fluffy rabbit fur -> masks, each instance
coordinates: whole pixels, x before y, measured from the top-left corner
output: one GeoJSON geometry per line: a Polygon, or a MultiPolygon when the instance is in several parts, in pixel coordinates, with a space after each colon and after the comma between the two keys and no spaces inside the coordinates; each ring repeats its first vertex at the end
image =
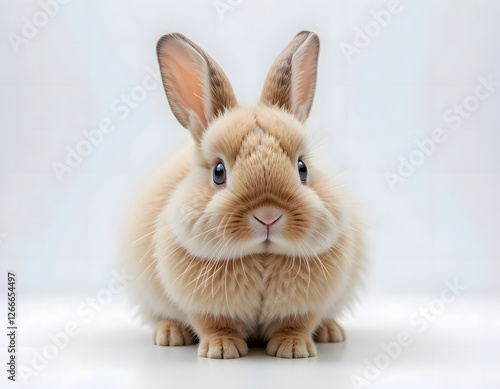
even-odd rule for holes
{"type": "Polygon", "coordinates": [[[227,77],[210,56],[187,38],[177,33],[167,34],[159,40],[157,50],[162,77],[169,104],[179,123],[190,131],[193,141],[164,165],[146,185],[130,217],[126,242],[126,270],[136,277],[134,293],[141,314],[155,325],[153,343],[163,346],[190,345],[199,339],[198,356],[212,358],[235,358],[248,354],[247,340],[254,339],[265,341],[269,355],[287,358],[303,358],[317,355],[313,339],[319,342],[339,342],[345,339],[344,332],[335,320],[352,299],[362,276],[364,265],[364,246],[362,228],[353,205],[342,186],[316,161],[309,148],[308,132],[304,126],[314,95],[319,48],[319,39],[313,31],[301,31],[288,45],[274,63],[266,79],[260,102],[254,107],[239,107],[227,77]]]}

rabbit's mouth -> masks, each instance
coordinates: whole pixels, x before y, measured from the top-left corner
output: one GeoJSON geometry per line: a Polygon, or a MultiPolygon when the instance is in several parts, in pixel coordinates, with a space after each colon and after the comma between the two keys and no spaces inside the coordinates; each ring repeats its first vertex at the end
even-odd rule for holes
{"type": "Polygon", "coordinates": [[[254,219],[258,221],[261,225],[258,229],[265,229],[266,234],[266,238],[265,242],[270,242],[270,239],[271,229],[275,230],[275,226],[278,224],[281,219],[283,215],[279,215],[278,217],[272,216],[271,217],[266,219],[262,218],[262,219],[254,215],[253,214],[254,219]]]}
{"type": "Polygon", "coordinates": [[[271,243],[276,243],[274,238],[276,238],[282,231],[285,225],[286,219],[282,210],[274,207],[266,206],[267,207],[262,207],[253,212],[249,221],[254,232],[264,245],[267,252],[271,243]]]}

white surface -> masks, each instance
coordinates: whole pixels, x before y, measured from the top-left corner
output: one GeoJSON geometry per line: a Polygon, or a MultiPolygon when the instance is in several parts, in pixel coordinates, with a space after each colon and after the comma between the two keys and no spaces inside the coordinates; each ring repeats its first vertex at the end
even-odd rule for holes
{"type": "Polygon", "coordinates": [[[71,339],[67,347],[38,374],[27,378],[29,387],[38,388],[62,387],[67,388],[197,388],[352,388],[352,375],[363,377],[367,361],[374,363],[384,351],[380,344],[395,342],[400,332],[407,331],[413,342],[402,348],[399,356],[390,359],[390,364],[378,377],[369,381],[372,388],[498,388],[500,381],[500,322],[499,305],[473,302],[465,295],[460,297],[422,331],[422,327],[412,326],[407,319],[420,308],[428,305],[430,300],[418,299],[370,298],[358,312],[355,320],[345,320],[348,341],[340,344],[318,344],[318,357],[302,360],[285,360],[268,356],[263,348],[251,348],[248,356],[237,360],[210,360],[197,357],[196,346],[174,347],[160,347],[151,344],[151,328],[140,329],[137,323],[131,321],[122,303],[113,303],[88,323],[76,314],[77,305],[70,304],[24,303],[24,320],[27,324],[20,330],[22,342],[37,347],[20,350],[27,367],[31,366],[34,349],[43,354],[43,349],[51,341],[48,335],[60,332],[68,321],[74,320],[82,330],[81,334],[71,339]],[[52,311],[56,316],[43,314],[52,311]]]}
{"type": "MultiPolygon", "coordinates": [[[[362,374],[365,359],[372,360],[380,351],[379,343],[393,340],[397,333],[408,328],[408,316],[438,297],[446,279],[459,279],[468,289],[423,333],[371,386],[386,388],[500,388],[499,366],[500,256],[498,233],[500,226],[499,90],[495,90],[455,131],[443,117],[447,110],[475,93],[480,77],[500,79],[500,3],[495,0],[426,0],[400,2],[403,10],[348,63],[340,48],[342,42],[352,44],[358,27],[363,29],[374,19],[372,12],[387,9],[387,0],[293,1],[243,0],[219,19],[211,1],[71,0],[16,53],[9,43],[8,33],[21,33],[24,18],[31,19],[41,8],[38,1],[0,1],[0,317],[4,317],[5,276],[8,269],[17,271],[20,315],[19,358],[29,364],[33,348],[45,346],[49,332],[62,330],[79,305],[107,286],[111,269],[120,269],[118,249],[124,216],[138,188],[151,172],[189,138],[171,113],[160,83],[126,113],[112,107],[123,107],[122,94],[130,94],[157,66],[154,47],[160,34],[179,30],[206,50],[225,70],[241,103],[252,104],[257,100],[267,71],[280,51],[298,31],[306,28],[318,31],[321,41],[317,92],[308,124],[326,164],[342,174],[365,213],[372,243],[372,271],[362,309],[346,325],[349,341],[343,345],[321,345],[318,357],[307,361],[283,361],[264,356],[263,350],[252,350],[249,357],[238,361],[209,361],[197,358],[195,348],[159,349],[150,345],[150,330],[139,331],[116,298],[50,365],[29,383],[34,388],[186,387],[185,382],[205,387],[351,387],[350,374],[362,374]],[[407,157],[416,147],[414,142],[429,137],[437,126],[444,129],[448,138],[392,192],[383,175],[397,170],[400,157],[407,157]],[[75,148],[85,139],[83,132],[95,129],[105,117],[116,126],[60,183],[51,165],[65,160],[68,147],[75,148]]],[[[4,372],[0,373],[0,387],[7,386],[4,372]]],[[[0,344],[4,351],[5,337],[1,337],[0,344]]],[[[7,355],[0,351],[0,364],[7,355]]]]}

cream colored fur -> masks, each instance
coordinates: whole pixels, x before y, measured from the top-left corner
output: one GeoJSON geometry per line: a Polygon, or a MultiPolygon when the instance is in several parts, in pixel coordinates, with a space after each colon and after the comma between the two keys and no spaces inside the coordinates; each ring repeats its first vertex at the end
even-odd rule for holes
{"type": "Polygon", "coordinates": [[[363,229],[354,206],[344,188],[314,159],[303,123],[310,109],[316,78],[318,39],[312,31],[298,34],[277,60],[267,79],[261,103],[253,107],[238,107],[227,78],[209,56],[186,38],[178,34],[170,34],[161,39],[158,52],[167,95],[178,120],[193,133],[193,142],[166,162],[145,187],[130,215],[125,241],[126,270],[135,276],[133,295],[143,317],[157,326],[152,339],[155,344],[173,346],[192,343],[198,337],[200,357],[233,358],[247,354],[246,340],[253,338],[267,341],[269,354],[287,358],[316,356],[313,335],[317,341],[335,342],[344,340],[344,333],[335,320],[352,299],[360,283],[365,265],[363,229]],[[228,181],[220,187],[212,181],[212,169],[221,160],[226,168],[228,181]],[[263,210],[282,215],[268,230],[254,216],[263,210]],[[308,166],[307,182],[300,181],[296,166],[299,158],[308,166]],[[193,98],[185,85],[197,85],[199,96],[193,98]],[[181,69],[190,68],[189,57],[195,62],[192,73],[181,69]],[[289,82],[288,91],[283,91],[283,82],[289,82]],[[283,70],[294,76],[282,78],[283,70]],[[183,58],[180,71],[178,57],[183,58]],[[207,62],[200,65],[200,57],[207,62]]]}

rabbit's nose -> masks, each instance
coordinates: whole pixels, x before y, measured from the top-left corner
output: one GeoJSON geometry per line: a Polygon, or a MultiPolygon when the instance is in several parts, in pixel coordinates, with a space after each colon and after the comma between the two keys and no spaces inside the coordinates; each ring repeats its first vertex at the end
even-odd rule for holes
{"type": "Polygon", "coordinates": [[[274,224],[282,217],[282,213],[278,210],[274,208],[270,207],[265,207],[258,209],[254,214],[254,218],[262,224],[266,226],[267,227],[269,227],[274,224]]]}

